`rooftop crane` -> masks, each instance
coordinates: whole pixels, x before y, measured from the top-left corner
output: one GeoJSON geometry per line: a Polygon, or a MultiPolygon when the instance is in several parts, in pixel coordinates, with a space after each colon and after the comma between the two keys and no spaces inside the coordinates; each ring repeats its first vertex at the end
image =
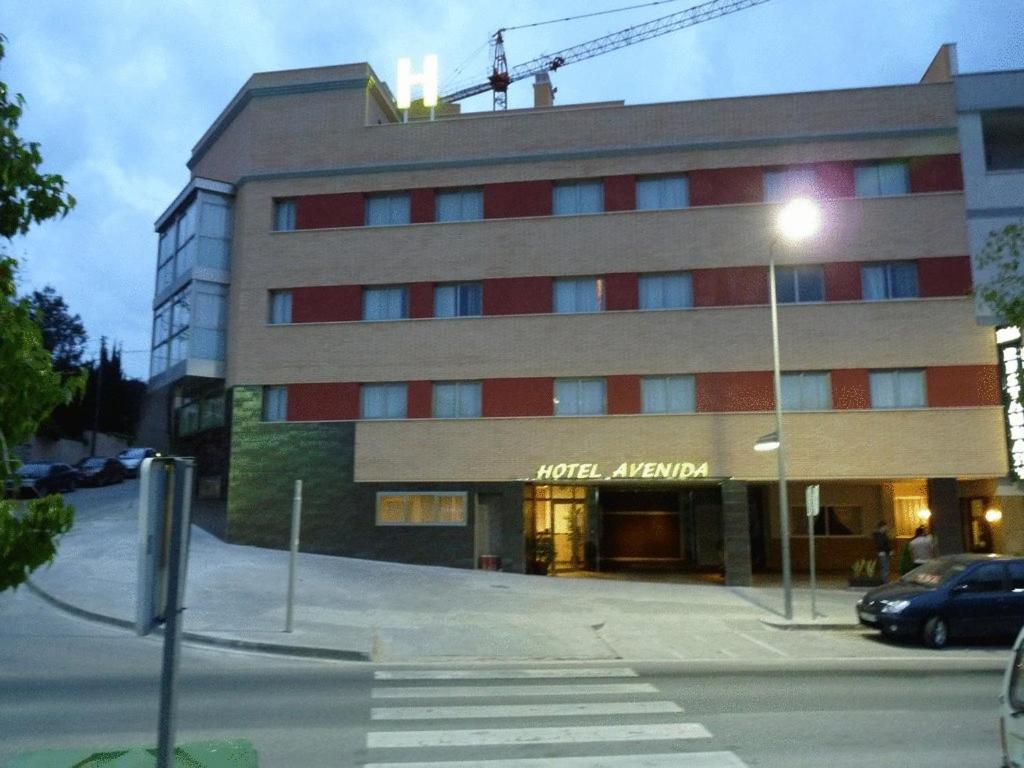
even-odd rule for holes
{"type": "Polygon", "coordinates": [[[510,28],[501,28],[491,37],[492,71],[485,82],[460,89],[441,97],[441,102],[452,103],[488,91],[493,91],[493,109],[507,109],[507,87],[513,82],[599,55],[767,2],[769,0],[709,0],[696,6],[609,34],[554,53],[544,55],[509,69],[505,53],[503,35],[510,28]]]}

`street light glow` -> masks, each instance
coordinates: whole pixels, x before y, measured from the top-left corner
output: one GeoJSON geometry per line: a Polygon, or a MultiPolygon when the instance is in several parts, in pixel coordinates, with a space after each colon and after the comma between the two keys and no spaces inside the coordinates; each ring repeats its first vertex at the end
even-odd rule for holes
{"type": "Polygon", "coordinates": [[[754,450],[760,452],[768,452],[778,449],[780,442],[776,432],[772,432],[759,438],[754,445],[754,450]]]}
{"type": "Polygon", "coordinates": [[[821,224],[821,212],[819,206],[813,201],[807,198],[795,198],[785,204],[779,212],[777,223],[779,231],[785,239],[791,242],[803,241],[817,233],[821,224]]]}

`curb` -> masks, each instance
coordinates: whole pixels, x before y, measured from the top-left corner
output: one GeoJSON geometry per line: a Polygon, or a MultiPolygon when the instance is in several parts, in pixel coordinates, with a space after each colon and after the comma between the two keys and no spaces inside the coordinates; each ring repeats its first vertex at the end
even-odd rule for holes
{"type": "Polygon", "coordinates": [[[829,631],[844,630],[855,630],[860,628],[859,623],[846,621],[818,622],[803,622],[796,620],[761,618],[760,621],[764,625],[775,629],[787,631],[812,630],[825,630],[829,631]]]}
{"type": "MultiPolygon", "coordinates": [[[[287,645],[227,638],[220,638],[187,631],[182,631],[182,640],[195,644],[243,651],[256,652],[288,657],[344,661],[369,662],[372,660],[370,654],[364,652],[316,647],[287,645]]],[[[135,626],[134,622],[87,610],[66,602],[52,595],[28,579],[23,583],[31,592],[59,610],[83,619],[123,629],[134,631],[135,626]]],[[[163,628],[155,628],[154,634],[163,635],[163,628]]]]}

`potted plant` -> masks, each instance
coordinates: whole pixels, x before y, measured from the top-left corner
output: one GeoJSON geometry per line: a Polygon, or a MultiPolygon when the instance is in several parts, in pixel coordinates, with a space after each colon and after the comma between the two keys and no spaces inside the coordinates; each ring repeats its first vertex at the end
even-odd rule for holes
{"type": "Polygon", "coordinates": [[[554,544],[552,535],[549,533],[537,533],[534,545],[534,567],[533,572],[537,574],[547,575],[551,573],[554,565],[554,544]]]}
{"type": "Polygon", "coordinates": [[[878,564],[877,559],[865,559],[861,558],[853,563],[849,579],[849,585],[852,587],[861,587],[880,586],[882,582],[877,572],[878,564]]]}

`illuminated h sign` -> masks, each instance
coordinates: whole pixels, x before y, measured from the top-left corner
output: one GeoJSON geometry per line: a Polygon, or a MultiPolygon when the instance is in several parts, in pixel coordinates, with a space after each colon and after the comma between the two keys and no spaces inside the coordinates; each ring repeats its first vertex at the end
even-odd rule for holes
{"type": "Polygon", "coordinates": [[[596,463],[561,463],[540,465],[532,479],[537,481],[550,480],[633,480],[637,479],[652,480],[675,480],[708,477],[708,463],[678,462],[623,462],[607,473],[596,463]]]}
{"type": "Polygon", "coordinates": [[[1024,479],[1024,404],[1021,397],[1022,391],[1022,365],[1024,365],[1024,349],[1022,345],[1021,330],[1015,327],[999,328],[996,336],[999,347],[1002,373],[1002,388],[1005,395],[1006,405],[1005,414],[1011,465],[1013,473],[1018,479],[1024,479]]]}
{"type": "Polygon", "coordinates": [[[435,107],[438,100],[438,60],[436,55],[430,54],[423,57],[423,72],[413,74],[411,60],[407,58],[399,58],[397,66],[397,86],[396,101],[399,109],[408,109],[411,104],[411,93],[413,84],[422,86],[423,102],[425,107],[435,107]]]}

